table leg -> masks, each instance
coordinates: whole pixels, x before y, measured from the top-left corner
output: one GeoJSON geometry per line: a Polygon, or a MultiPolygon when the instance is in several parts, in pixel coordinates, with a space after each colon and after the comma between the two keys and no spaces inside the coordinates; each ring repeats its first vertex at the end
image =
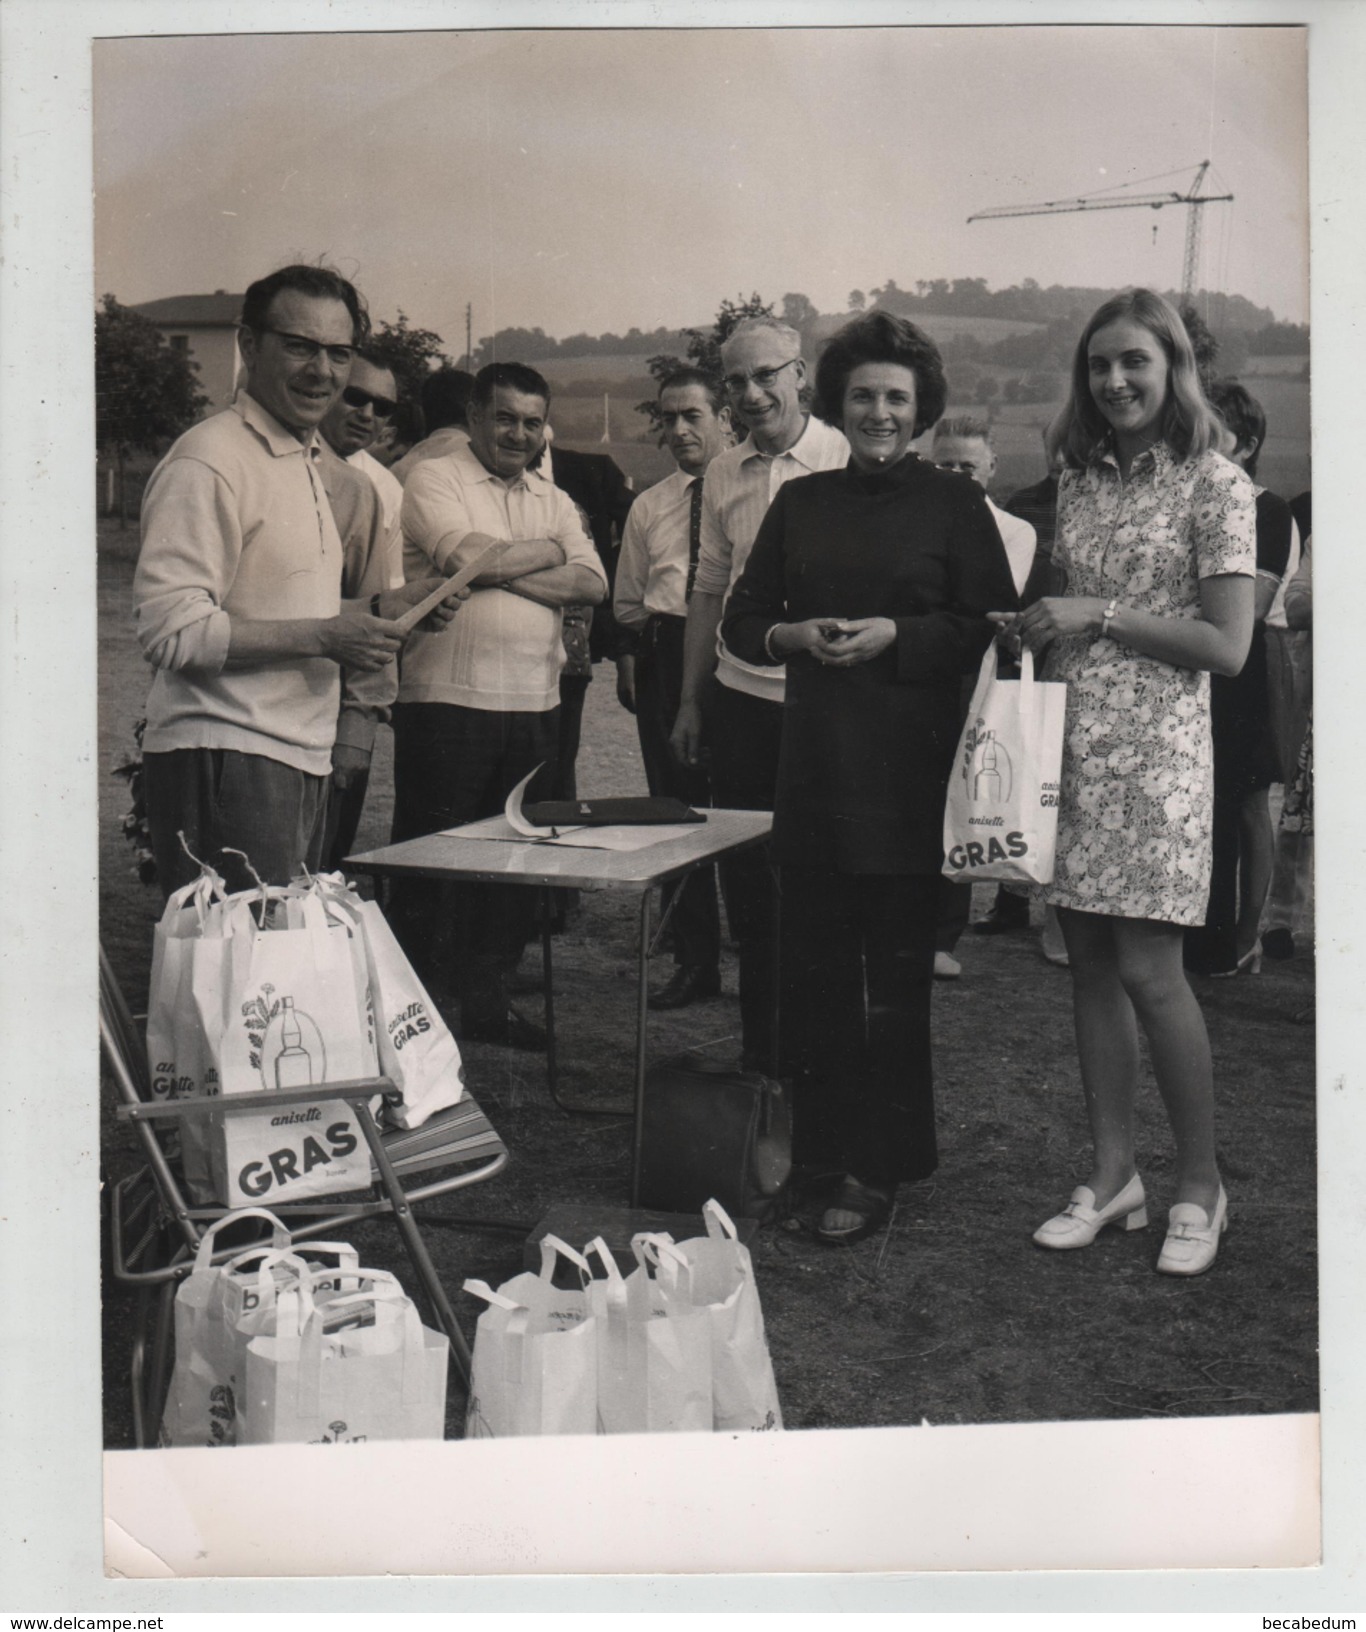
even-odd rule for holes
{"type": "Polygon", "coordinates": [[[636,1047],[633,1145],[630,1205],[633,1209],[639,1206],[639,1192],[643,1137],[648,1009],[648,979],[650,956],[650,922],[652,891],[647,889],[642,892],[641,900],[638,949],[637,1030],[636,1047]]]}
{"type": "Polygon", "coordinates": [[[548,1089],[552,1100],[558,1105],[557,1049],[555,1023],[553,980],[551,917],[554,898],[549,888],[541,890],[541,928],[545,1018],[547,1038],[547,1067],[548,1089]]]}

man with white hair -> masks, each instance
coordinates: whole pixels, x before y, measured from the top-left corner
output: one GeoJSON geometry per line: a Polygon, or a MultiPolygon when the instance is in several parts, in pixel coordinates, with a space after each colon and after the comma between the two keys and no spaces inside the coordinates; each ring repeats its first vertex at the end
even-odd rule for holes
{"type": "MultiPolygon", "coordinates": [[[[734,419],[749,433],[741,444],[718,455],[708,469],[704,486],[698,566],[684,636],[682,695],[671,738],[672,748],[685,765],[699,766],[704,746],[708,753],[713,799],[718,808],[773,809],[781,735],[784,671],[781,666],[754,667],[733,656],[718,635],[725,600],[742,572],[768,505],[786,480],[846,465],[849,447],[842,433],[809,415],[800,395],[806,374],[798,331],[772,317],[755,317],[738,323],[722,346],[723,381],[734,419]]],[[[776,890],[767,849],[751,849],[721,864],[730,925],[739,945],[743,1066],[766,1069],[774,1065],[777,974],[775,951],[776,890]]]]}

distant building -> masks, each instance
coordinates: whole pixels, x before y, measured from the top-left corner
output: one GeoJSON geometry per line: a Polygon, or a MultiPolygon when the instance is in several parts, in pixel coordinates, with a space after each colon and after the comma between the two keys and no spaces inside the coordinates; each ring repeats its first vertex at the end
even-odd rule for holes
{"type": "Polygon", "coordinates": [[[198,384],[210,401],[205,413],[220,411],[232,401],[240,363],[236,339],[244,295],[217,290],[210,294],[173,296],[136,305],[132,309],[156,324],[172,349],[185,353],[198,367],[198,384]]]}

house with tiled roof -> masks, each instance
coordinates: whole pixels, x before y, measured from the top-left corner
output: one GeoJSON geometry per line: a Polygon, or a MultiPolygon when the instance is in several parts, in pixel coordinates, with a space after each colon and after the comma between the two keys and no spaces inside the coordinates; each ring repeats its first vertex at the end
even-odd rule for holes
{"type": "Polygon", "coordinates": [[[209,400],[208,414],[222,409],[231,403],[240,365],[236,337],[244,296],[217,289],[211,294],[178,295],[143,303],[131,308],[155,324],[173,350],[184,352],[198,368],[198,384],[209,400]]]}

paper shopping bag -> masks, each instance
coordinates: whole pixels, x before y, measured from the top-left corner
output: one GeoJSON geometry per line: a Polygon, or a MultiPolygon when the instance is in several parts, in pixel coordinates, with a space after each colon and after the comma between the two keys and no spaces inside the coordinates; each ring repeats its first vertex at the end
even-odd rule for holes
{"type": "MultiPolygon", "coordinates": [[[[224,903],[231,916],[218,994],[195,988],[201,1016],[219,995],[227,1014],[219,1044],[219,1088],[222,1095],[304,1087],[376,1076],[377,1058],[363,952],[353,926],[329,911],[322,893],[312,884],[302,889],[241,892],[224,903]]],[[[318,1101],[217,1119],[211,1148],[215,1188],[230,1206],[267,1199],[279,1203],[369,1185],[371,1157],[353,1107],[320,1093],[318,1101]]]]}
{"type": "Polygon", "coordinates": [[[437,1112],[459,1102],[464,1086],[462,1062],[457,1043],[406,957],[376,901],[364,901],[338,877],[323,877],[317,882],[340,911],[349,914],[358,929],[365,956],[371,1004],[373,1009],[380,1071],[401,1091],[401,1102],[388,1104],[385,1115],[400,1128],[416,1129],[437,1112]]]}
{"type": "Polygon", "coordinates": [[[495,1291],[481,1280],[467,1280],[463,1287],[490,1305],[479,1317],[473,1351],[466,1438],[537,1435],[592,1434],[601,1431],[598,1413],[597,1334],[586,1288],[592,1276],[586,1258],[551,1234],[541,1242],[542,1264],[540,1274],[522,1273],[495,1291]],[[579,1290],[560,1290],[551,1283],[558,1255],[577,1266],[582,1284],[579,1290]]]}
{"type": "Polygon", "coordinates": [[[623,1278],[610,1248],[599,1236],[584,1251],[596,1255],[606,1273],[589,1284],[588,1293],[597,1328],[599,1414],[604,1433],[711,1431],[713,1425],[711,1339],[708,1315],[694,1305],[688,1292],[691,1270],[668,1236],[646,1234],[632,1238],[638,1268],[623,1278]]]}
{"type": "Polygon", "coordinates": [[[246,1347],[252,1337],[272,1328],[281,1281],[308,1267],[299,1259],[290,1260],[288,1231],[277,1217],[263,1208],[246,1208],[216,1221],[204,1234],[191,1272],[177,1290],[174,1308],[175,1365],[158,1435],[162,1446],[234,1446],[239,1436],[246,1347]],[[216,1238],[225,1227],[252,1216],[267,1221],[272,1229],[270,1240],[243,1252],[223,1266],[211,1264],[216,1238]]]}
{"type": "MultiPolygon", "coordinates": [[[[172,894],[155,928],[146,1035],[150,1083],[154,1098],[167,1101],[212,1096],[218,1092],[217,1048],[222,1029],[223,936],[227,931],[222,905],[225,893],[221,879],[206,867],[197,880],[172,894]],[[196,982],[221,997],[202,1015],[194,998],[196,982]]],[[[206,1117],[184,1118],[178,1130],[182,1171],[187,1192],[194,1203],[202,1205],[216,1200],[210,1164],[210,1126],[206,1117]]]]}
{"type": "Polygon", "coordinates": [[[281,1294],[274,1334],[255,1338],[247,1347],[245,1401],[240,1443],[256,1445],[290,1443],[339,1444],[381,1440],[443,1439],[449,1342],[445,1335],[424,1327],[411,1300],[392,1291],[392,1278],[374,1275],[387,1285],[313,1300],[306,1283],[297,1283],[281,1294]]]}
{"type": "Polygon", "coordinates": [[[963,882],[987,880],[1044,884],[1051,881],[1055,854],[1066,692],[1064,683],[1035,681],[1032,653],[1023,651],[1019,681],[1002,681],[998,676],[998,650],[994,641],[984,655],[950,778],[943,829],[944,875],[963,882]]]}
{"type": "Polygon", "coordinates": [[[678,1242],[676,1247],[691,1270],[687,1295],[708,1315],[712,1342],[713,1426],[719,1432],[782,1429],[782,1417],[750,1252],[739,1240],[734,1224],[714,1198],[703,1206],[707,1235],[678,1242]]]}

